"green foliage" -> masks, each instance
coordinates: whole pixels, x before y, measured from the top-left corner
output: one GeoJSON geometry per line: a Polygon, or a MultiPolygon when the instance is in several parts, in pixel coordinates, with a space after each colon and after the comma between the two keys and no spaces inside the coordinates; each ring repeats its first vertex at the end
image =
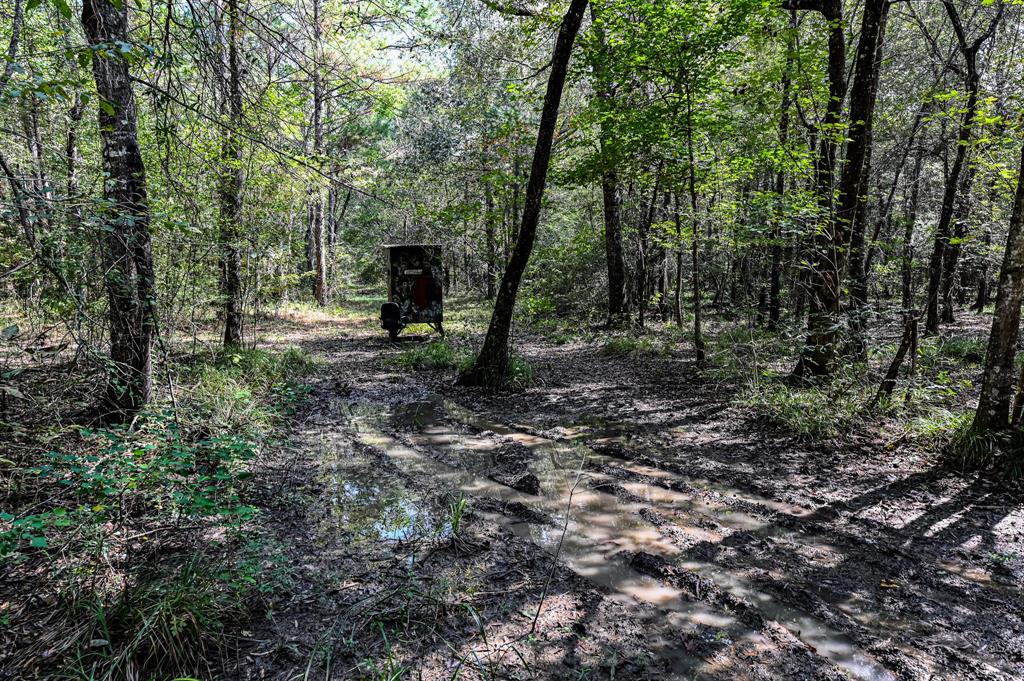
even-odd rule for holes
{"type": "Polygon", "coordinates": [[[517,353],[513,352],[510,358],[505,380],[505,387],[513,389],[525,389],[533,385],[537,379],[536,370],[528,361],[525,357],[517,353]]]}
{"type": "Polygon", "coordinates": [[[159,679],[180,675],[197,674],[205,667],[208,653],[222,644],[221,636],[228,626],[246,613],[245,593],[242,587],[216,571],[203,556],[195,555],[188,558],[179,568],[142,576],[137,583],[127,588],[108,606],[98,602],[89,606],[90,627],[82,636],[73,668],[92,679],[117,679],[142,671],[159,679]]]}
{"type": "Polygon", "coordinates": [[[650,338],[645,337],[625,336],[614,336],[607,339],[602,346],[601,353],[607,356],[615,357],[655,355],[659,352],[655,345],[650,338]]]}
{"type": "Polygon", "coordinates": [[[281,416],[291,413],[307,391],[299,382],[300,378],[311,371],[314,365],[312,358],[301,350],[293,348],[279,353],[261,350],[244,350],[232,351],[217,358],[211,363],[200,364],[189,377],[194,383],[190,397],[190,408],[182,413],[187,424],[214,433],[234,433],[257,438],[271,430],[281,416]]]}
{"type": "Polygon", "coordinates": [[[468,352],[454,347],[447,339],[433,341],[424,345],[419,345],[403,351],[392,360],[394,364],[405,369],[426,370],[457,369],[468,365],[470,358],[468,352]]]}
{"type": "Polygon", "coordinates": [[[64,506],[16,518],[10,512],[0,515],[11,526],[0,533],[0,556],[10,556],[28,548],[47,548],[49,535],[62,529],[83,524],[101,524],[108,521],[123,522],[128,516],[138,518],[155,513],[175,522],[185,518],[215,517],[227,525],[236,527],[252,515],[253,509],[242,504],[238,495],[238,484],[250,476],[246,466],[253,454],[254,444],[236,436],[223,436],[191,442],[184,439],[170,415],[164,412],[150,417],[135,429],[81,430],[84,447],[66,452],[51,451],[44,455],[44,461],[30,471],[40,480],[66,492],[63,496],[64,506]]]}
{"type": "Polygon", "coordinates": [[[750,385],[737,397],[737,403],[752,410],[758,415],[805,438],[829,438],[839,436],[858,421],[867,398],[864,391],[849,389],[828,390],[828,386],[791,387],[779,382],[764,382],[750,385]]]}
{"type": "Polygon", "coordinates": [[[448,513],[448,522],[452,535],[458,537],[463,517],[465,511],[467,502],[464,494],[460,494],[458,500],[449,504],[448,513]]]}

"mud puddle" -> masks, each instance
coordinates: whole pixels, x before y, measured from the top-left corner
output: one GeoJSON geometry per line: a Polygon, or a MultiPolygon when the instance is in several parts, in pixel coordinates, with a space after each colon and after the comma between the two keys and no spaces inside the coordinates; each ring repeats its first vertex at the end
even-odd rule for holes
{"type": "MultiPolygon", "coordinates": [[[[681,550],[640,514],[644,510],[668,512],[680,531],[691,534],[696,541],[719,541],[716,524],[729,530],[775,532],[767,520],[730,508],[724,503],[660,487],[631,483],[596,471],[607,464],[644,477],[683,478],[659,469],[598,454],[583,445],[556,441],[518,431],[481,417],[452,402],[433,397],[426,401],[389,406],[376,403],[352,403],[350,421],[364,443],[382,450],[407,474],[435,481],[467,495],[517,503],[542,512],[550,521],[518,520],[499,513],[483,514],[552,553],[559,552],[560,560],[577,573],[627,599],[633,598],[655,605],[661,610],[658,631],[685,629],[716,640],[761,646],[763,637],[721,609],[713,607],[631,567],[630,557],[646,553],[675,563],[754,605],[764,615],[782,625],[818,654],[839,666],[854,678],[875,681],[894,680],[893,674],[860,650],[850,638],[811,615],[783,604],[747,583],[742,576],[714,563],[680,557],[681,550]],[[525,494],[488,478],[498,449],[494,434],[536,453],[528,468],[539,481],[540,495],[525,494]],[[629,492],[626,500],[601,486],[615,484],[629,492]],[[478,432],[469,432],[449,425],[449,419],[478,432]],[[643,501],[629,501],[631,495],[643,501]]],[[[807,510],[703,481],[696,481],[710,492],[756,504],[773,511],[802,515],[807,510]]],[[[658,644],[676,663],[677,672],[693,672],[704,662],[664,639],[658,644]]]]}

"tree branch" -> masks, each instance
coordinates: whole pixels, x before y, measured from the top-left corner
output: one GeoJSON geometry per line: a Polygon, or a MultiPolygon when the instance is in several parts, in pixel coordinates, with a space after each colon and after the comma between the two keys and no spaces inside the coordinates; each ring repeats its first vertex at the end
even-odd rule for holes
{"type": "Polygon", "coordinates": [[[495,0],[481,0],[481,2],[489,8],[495,11],[508,16],[525,17],[534,17],[538,14],[532,10],[512,5],[504,4],[495,0]]]}

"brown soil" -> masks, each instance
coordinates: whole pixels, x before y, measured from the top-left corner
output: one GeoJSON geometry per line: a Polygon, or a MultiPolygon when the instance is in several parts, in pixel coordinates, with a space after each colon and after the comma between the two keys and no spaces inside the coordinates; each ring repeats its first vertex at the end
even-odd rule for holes
{"type": "Polygon", "coordinates": [[[886,446],[869,432],[811,445],[761,423],[728,404],[729,392],[703,378],[685,355],[614,359],[585,344],[555,346],[533,338],[519,347],[540,371],[537,386],[511,395],[455,387],[453,371],[415,372],[395,367],[396,348],[365,318],[312,323],[296,320],[282,342],[300,344],[325,362],[288,444],[266,457],[255,477],[269,541],[287,555],[291,579],[270,598],[268,618],[245,637],[231,675],[240,679],[348,678],[675,679],[1014,679],[1024,677],[1024,514],[1021,494],[940,467],[938,456],[886,446]],[[571,488],[570,519],[528,489],[509,490],[533,470],[542,494],[551,494],[550,460],[561,447],[586,452],[571,488]],[[562,533],[593,532],[579,524],[607,507],[609,549],[599,557],[608,569],[584,569],[587,547],[562,548],[562,533]],[[461,493],[467,504],[456,534],[451,518],[461,493]],[[481,451],[487,460],[477,471],[459,471],[481,451]]]}

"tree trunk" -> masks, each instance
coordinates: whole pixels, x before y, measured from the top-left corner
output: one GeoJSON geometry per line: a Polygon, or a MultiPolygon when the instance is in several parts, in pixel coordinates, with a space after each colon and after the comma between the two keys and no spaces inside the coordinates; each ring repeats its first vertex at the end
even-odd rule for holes
{"type": "MultiPolygon", "coordinates": [[[[773,227],[769,295],[768,329],[772,331],[777,330],[781,317],[781,300],[783,257],[782,211],[785,200],[785,185],[786,175],[784,170],[780,168],[775,177],[775,194],[778,203],[773,227]]],[[[783,150],[787,147],[789,139],[790,107],[792,103],[791,88],[791,71],[793,64],[793,44],[788,44],[787,49],[787,59],[781,82],[781,98],[779,132],[779,145],[783,150]]],[[[790,30],[792,31],[796,24],[795,13],[791,12],[790,30]]]]}
{"type": "MultiPolygon", "coordinates": [[[[826,374],[830,371],[835,349],[837,315],[839,310],[840,269],[838,259],[843,243],[834,232],[838,222],[833,214],[834,175],[837,140],[835,132],[839,125],[846,92],[846,52],[841,0],[823,0],[810,4],[810,8],[821,12],[829,24],[827,77],[829,93],[815,164],[816,192],[823,223],[822,228],[817,231],[808,253],[808,332],[804,349],[793,373],[797,376],[826,374]]],[[[787,5],[787,9],[804,9],[805,2],[792,2],[787,5]]]]}
{"type": "Polygon", "coordinates": [[[491,187],[489,183],[485,187],[485,213],[484,220],[486,248],[486,300],[494,300],[497,267],[496,238],[496,215],[494,211],[494,201],[491,187]]]}
{"type": "Polygon", "coordinates": [[[913,241],[920,196],[920,181],[922,170],[924,151],[922,147],[917,153],[911,182],[909,202],[904,227],[902,261],[902,307],[906,314],[910,314],[914,306],[914,298],[913,265],[915,251],[913,241]]]}
{"type": "Polygon", "coordinates": [[[222,166],[219,231],[221,290],[224,318],[223,342],[225,349],[242,345],[243,333],[241,262],[239,244],[242,220],[242,198],[244,183],[243,152],[240,137],[243,113],[239,51],[241,28],[238,0],[227,0],[227,32],[228,64],[226,101],[228,128],[223,134],[222,149],[222,166]]]}
{"type": "Polygon", "coordinates": [[[150,400],[152,388],[152,349],[156,328],[156,292],[149,226],[149,214],[144,163],[138,144],[136,109],[128,63],[117,54],[108,54],[107,44],[128,44],[127,2],[118,8],[108,0],[83,0],[81,22],[87,39],[93,47],[92,69],[99,97],[98,126],[102,141],[102,165],[105,177],[103,194],[109,208],[104,217],[106,285],[109,302],[110,340],[110,363],[104,405],[111,419],[123,419],[136,412],[150,400]]]}
{"type": "MultiPolygon", "coordinates": [[[[601,176],[603,203],[606,260],[608,276],[608,326],[615,326],[621,323],[626,313],[625,290],[626,279],[622,239],[622,186],[615,168],[615,154],[613,136],[607,119],[614,104],[614,88],[603,68],[595,67],[594,72],[595,90],[601,115],[599,130],[602,171],[601,176]]],[[[596,9],[592,4],[591,9],[592,20],[601,53],[600,59],[607,59],[608,49],[605,34],[596,9]]]]}
{"type": "Polygon", "coordinates": [[[1011,403],[1013,396],[1015,357],[1021,317],[1021,305],[1024,300],[1024,148],[1022,154],[1017,187],[997,290],[995,315],[993,321],[979,401],[974,421],[974,429],[982,431],[996,431],[1009,429],[1011,403]]]}
{"type": "Polygon", "coordinates": [[[954,216],[957,193],[960,188],[962,175],[973,134],[973,129],[979,101],[980,85],[980,76],[977,65],[977,55],[983,45],[994,33],[1003,12],[1003,3],[1000,4],[996,15],[985,32],[969,45],[958,13],[951,0],[943,0],[943,4],[952,24],[958,40],[958,45],[965,62],[968,99],[960,123],[954,162],[946,179],[944,194],[935,236],[933,249],[929,264],[929,279],[926,306],[926,334],[938,334],[940,325],[939,301],[945,258],[951,236],[950,232],[954,216]]]}
{"type": "Polygon", "coordinates": [[[977,275],[978,279],[977,286],[977,296],[973,308],[977,313],[983,313],[989,301],[989,274],[987,252],[990,245],[992,237],[991,230],[986,229],[982,241],[982,255],[978,260],[979,262],[977,275]]]}
{"type": "MultiPolygon", "coordinates": [[[[317,180],[311,189],[310,241],[313,270],[313,291],[315,300],[320,307],[326,306],[328,289],[327,276],[327,257],[323,192],[317,180]]],[[[324,147],[324,128],[323,123],[324,89],[323,76],[321,72],[321,58],[316,56],[313,66],[313,114],[312,118],[313,140],[313,150],[316,162],[319,167],[323,155],[324,147]]],[[[321,15],[322,0],[312,0],[314,53],[320,55],[322,38],[321,15]]]]}
{"type": "Polygon", "coordinates": [[[966,171],[962,188],[958,194],[958,198],[954,212],[952,240],[946,245],[943,253],[941,283],[941,294],[942,306],[940,319],[942,323],[951,323],[955,322],[954,313],[953,291],[957,269],[962,249],[962,243],[967,231],[967,222],[969,218],[971,207],[973,181],[976,174],[977,167],[972,165],[966,171]]]}
{"type": "Polygon", "coordinates": [[[573,0],[560,26],[553,53],[550,73],[544,100],[520,230],[501,281],[495,305],[483,346],[472,367],[460,376],[459,382],[464,385],[498,386],[505,380],[509,364],[509,337],[518,290],[530,258],[540,217],[547,176],[561,100],[574,43],[582,22],[588,0],[573,0]]]}
{"type": "Polygon", "coordinates": [[[696,189],[696,175],[693,127],[692,94],[688,86],[686,90],[687,114],[686,131],[688,152],[688,188],[692,215],[691,270],[694,320],[693,327],[693,339],[695,351],[695,357],[698,364],[703,364],[706,359],[706,350],[702,326],[702,289],[700,261],[700,231],[698,217],[698,199],[696,189]]]}
{"type": "MultiPolygon", "coordinates": [[[[864,147],[860,179],[856,181],[857,191],[852,200],[852,228],[849,251],[850,283],[849,323],[850,335],[850,353],[856,362],[867,362],[866,318],[869,288],[868,253],[872,243],[867,242],[868,208],[868,195],[870,184],[873,143],[873,120],[874,102],[877,98],[889,4],[884,0],[877,5],[869,4],[865,7],[862,40],[866,37],[867,23],[871,21],[874,25],[872,40],[874,44],[873,63],[868,66],[869,73],[864,75],[868,82],[866,91],[860,91],[860,65],[861,53],[866,60],[871,49],[869,44],[865,50],[858,46],[858,72],[851,96],[851,120],[856,121],[855,116],[863,114],[863,141],[864,147]],[[854,107],[853,98],[863,97],[871,99],[862,107],[854,107]]],[[[848,202],[841,196],[840,211],[846,210],[848,202]]]]}

